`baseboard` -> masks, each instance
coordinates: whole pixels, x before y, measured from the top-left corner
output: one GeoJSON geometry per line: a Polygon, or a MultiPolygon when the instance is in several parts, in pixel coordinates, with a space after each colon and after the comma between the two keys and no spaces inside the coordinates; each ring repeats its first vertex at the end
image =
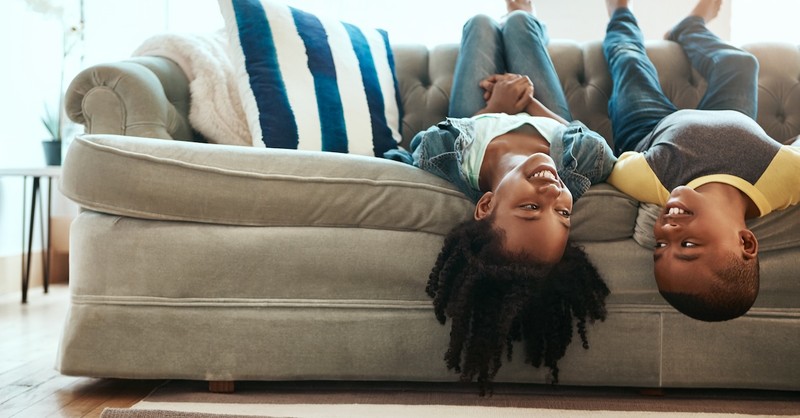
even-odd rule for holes
{"type": "MultiPolygon", "coordinates": [[[[17,292],[21,292],[22,284],[22,275],[21,277],[22,265],[21,254],[16,255],[0,256],[0,294],[17,292]]],[[[51,258],[50,283],[68,283],[68,253],[62,252],[51,252],[51,258]]],[[[31,264],[31,272],[29,285],[29,289],[43,286],[42,251],[34,251],[32,255],[31,264]]]]}

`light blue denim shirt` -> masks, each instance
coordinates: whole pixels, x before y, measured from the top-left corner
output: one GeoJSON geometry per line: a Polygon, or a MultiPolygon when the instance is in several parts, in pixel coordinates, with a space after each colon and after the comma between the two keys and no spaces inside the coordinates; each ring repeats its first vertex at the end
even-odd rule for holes
{"type": "MultiPolygon", "coordinates": [[[[605,181],[617,160],[604,138],[578,121],[572,121],[566,128],[562,136],[550,143],[550,155],[555,162],[558,174],[573,195],[573,200],[577,201],[591,185],[605,181]]],[[[472,187],[467,179],[463,176],[461,168],[461,153],[458,145],[470,140],[463,137],[468,132],[474,132],[474,129],[459,130],[448,121],[444,121],[418,134],[411,140],[411,153],[404,149],[390,150],[383,157],[414,165],[451,182],[468,197],[476,203],[484,193],[472,187]]]]}

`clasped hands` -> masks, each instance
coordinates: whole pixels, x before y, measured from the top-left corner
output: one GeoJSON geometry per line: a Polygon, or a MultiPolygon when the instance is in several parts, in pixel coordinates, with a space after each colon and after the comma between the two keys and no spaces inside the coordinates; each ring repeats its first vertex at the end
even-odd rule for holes
{"type": "Polygon", "coordinates": [[[533,103],[534,97],[534,86],[531,80],[525,75],[507,73],[505,74],[494,74],[480,81],[479,85],[484,91],[484,98],[486,105],[482,113],[497,113],[516,114],[525,111],[529,104],[533,103]]]}

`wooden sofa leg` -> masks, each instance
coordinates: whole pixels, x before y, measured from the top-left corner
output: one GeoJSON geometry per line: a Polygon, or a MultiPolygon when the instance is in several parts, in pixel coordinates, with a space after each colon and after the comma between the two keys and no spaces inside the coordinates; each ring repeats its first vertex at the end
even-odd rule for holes
{"type": "Polygon", "coordinates": [[[209,381],[209,391],[213,393],[234,393],[234,381],[209,381]]]}
{"type": "Polygon", "coordinates": [[[639,390],[639,394],[643,396],[654,397],[661,397],[665,396],[666,392],[663,388],[640,388],[639,390]]]}

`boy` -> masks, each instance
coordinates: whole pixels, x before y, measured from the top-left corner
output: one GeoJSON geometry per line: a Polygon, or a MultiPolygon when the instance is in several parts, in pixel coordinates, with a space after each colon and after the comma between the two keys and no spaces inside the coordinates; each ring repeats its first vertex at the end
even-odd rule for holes
{"type": "Polygon", "coordinates": [[[655,223],[654,275],[660,292],[673,307],[693,318],[706,321],[721,321],[735,318],[747,312],[757,297],[759,286],[758,241],[744,221],[799,203],[800,197],[800,149],[782,145],[769,137],[755,121],[758,63],[752,55],[724,43],[706,28],[705,23],[717,16],[722,0],[700,0],[691,13],[667,34],[667,38],[680,43],[693,66],[708,80],[708,88],[697,110],[678,110],[662,92],[655,69],[645,54],[642,35],[626,0],[606,0],[610,20],[603,46],[613,82],[613,89],[609,104],[618,161],[608,179],[609,183],[640,201],[658,204],[665,207],[655,223]]]}

